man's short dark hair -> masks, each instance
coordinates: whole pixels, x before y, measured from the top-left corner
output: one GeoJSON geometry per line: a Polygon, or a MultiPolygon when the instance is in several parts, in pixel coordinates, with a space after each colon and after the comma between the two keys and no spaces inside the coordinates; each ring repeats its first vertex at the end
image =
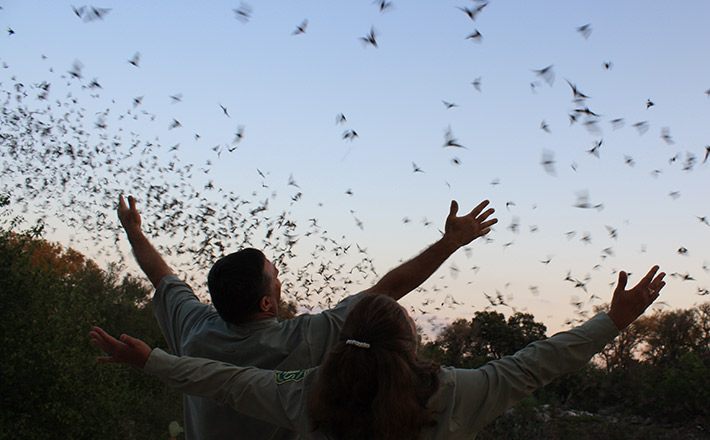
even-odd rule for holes
{"type": "Polygon", "coordinates": [[[208,287],[213,305],[224,320],[233,324],[239,324],[247,321],[250,316],[258,311],[261,298],[269,294],[269,285],[271,281],[264,271],[266,258],[260,250],[247,248],[220,258],[212,267],[208,275],[208,287]]]}

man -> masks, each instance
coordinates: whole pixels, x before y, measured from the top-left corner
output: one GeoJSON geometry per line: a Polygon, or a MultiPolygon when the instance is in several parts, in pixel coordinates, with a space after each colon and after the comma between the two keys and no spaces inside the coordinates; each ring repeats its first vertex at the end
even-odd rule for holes
{"type": "MultiPolygon", "coordinates": [[[[456,250],[488,232],[498,219],[488,219],[495,211],[491,208],[484,211],[489,202],[483,201],[467,215],[457,217],[458,203],[452,200],[442,238],[413,259],[390,271],[371,288],[345,299],[333,308],[316,315],[304,315],[282,322],[276,320],[281,292],[281,285],[275,265],[256,249],[245,249],[223,257],[214,264],[208,276],[208,286],[214,307],[201,303],[188,285],[177,277],[142,232],[140,215],[133,197],[129,196],[127,205],[121,194],[117,212],[140,267],[156,289],[153,301],[154,312],[171,352],[177,355],[208,358],[237,365],[245,365],[268,369],[289,370],[309,368],[318,365],[336,342],[346,314],[363,296],[375,293],[385,294],[397,300],[421,284],[456,250]]],[[[185,430],[187,439],[286,439],[297,437],[294,432],[239,414],[208,399],[184,395],[185,430]]]]}

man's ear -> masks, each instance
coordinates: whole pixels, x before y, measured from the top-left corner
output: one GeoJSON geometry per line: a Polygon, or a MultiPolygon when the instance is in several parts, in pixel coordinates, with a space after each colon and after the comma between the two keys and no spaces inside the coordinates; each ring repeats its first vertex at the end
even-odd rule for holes
{"type": "Polygon", "coordinates": [[[266,312],[270,311],[271,307],[270,300],[269,302],[269,297],[265,296],[263,296],[259,301],[259,308],[261,312],[266,312]]]}

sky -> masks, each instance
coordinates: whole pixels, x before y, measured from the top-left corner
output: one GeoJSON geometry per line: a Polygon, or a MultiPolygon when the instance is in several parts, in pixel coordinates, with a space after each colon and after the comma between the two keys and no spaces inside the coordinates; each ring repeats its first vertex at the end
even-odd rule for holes
{"type": "MultiPolygon", "coordinates": [[[[530,312],[552,332],[566,328],[566,321],[610,299],[619,270],[629,271],[632,285],[655,263],[669,275],[657,308],[687,308],[710,299],[710,210],[707,184],[710,173],[708,118],[710,114],[710,61],[706,55],[710,32],[704,22],[710,10],[707,2],[613,1],[391,1],[270,1],[167,2],[109,1],[88,5],[64,2],[0,1],[0,90],[11,94],[18,82],[35,91],[42,81],[50,83],[55,115],[74,106],[89,145],[123,138],[117,149],[125,153],[132,138],[162,166],[150,178],[200,188],[213,187],[208,198],[229,192],[250,200],[270,200],[269,210],[286,212],[300,226],[317,219],[320,230],[354,248],[345,258],[368,256],[378,277],[439,239],[452,199],[465,214],[483,200],[490,200],[499,222],[488,236],[455,253],[422,287],[402,300],[423,328],[431,333],[442,324],[487,308],[509,315],[514,311],[530,312]],[[164,172],[170,161],[194,167],[189,175],[164,172]],[[365,41],[372,31],[377,45],[365,41]],[[481,8],[472,19],[465,12],[481,8]],[[98,18],[91,9],[106,9],[98,18]],[[538,72],[550,66],[546,77],[538,72]]],[[[74,186],[23,195],[22,183],[29,175],[3,143],[0,189],[11,194],[14,209],[28,217],[44,216],[49,225],[46,238],[73,246],[100,261],[122,260],[128,273],[140,274],[113,213],[118,192],[136,195],[148,231],[164,250],[179,248],[179,238],[150,227],[152,221],[169,212],[151,201],[151,192],[134,173],[138,164],[125,160],[126,174],[102,168],[101,196],[91,195],[92,181],[80,182],[84,171],[73,173],[74,186]],[[89,201],[81,222],[105,226],[111,233],[79,227],[65,217],[71,191],[89,201]]],[[[204,296],[205,263],[190,266],[174,254],[165,258],[195,278],[196,288],[204,296]]],[[[342,287],[341,295],[371,286],[373,277],[342,287]]],[[[291,257],[292,265],[310,266],[306,251],[291,257]]],[[[227,230],[219,232],[228,249],[237,246],[227,230]]],[[[215,231],[195,229],[192,240],[203,240],[215,231]]],[[[35,167],[33,179],[41,178],[47,164],[35,167]]],[[[26,98],[25,105],[42,107],[46,103],[26,98]]],[[[49,148],[40,141],[31,148],[49,148]]]]}

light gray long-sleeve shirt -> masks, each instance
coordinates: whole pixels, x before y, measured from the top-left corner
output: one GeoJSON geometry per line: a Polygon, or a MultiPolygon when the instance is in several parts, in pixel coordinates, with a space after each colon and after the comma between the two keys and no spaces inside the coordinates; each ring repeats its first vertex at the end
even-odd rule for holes
{"type": "MultiPolygon", "coordinates": [[[[443,366],[439,374],[440,386],[427,403],[439,416],[436,425],[423,431],[423,439],[470,439],[488,423],[526,396],[561,375],[581,368],[597,353],[618,334],[618,330],[606,313],[600,313],[584,324],[568,331],[559,333],[548,339],[534,342],[513,355],[492,361],[477,369],[459,369],[443,366]]],[[[328,439],[322,432],[313,432],[307,409],[308,390],[318,376],[319,368],[290,371],[265,370],[251,367],[241,367],[204,359],[172,356],[159,349],[153,349],[144,370],[159,377],[171,386],[185,393],[212,399],[243,414],[296,431],[306,439],[328,439]]]]}

